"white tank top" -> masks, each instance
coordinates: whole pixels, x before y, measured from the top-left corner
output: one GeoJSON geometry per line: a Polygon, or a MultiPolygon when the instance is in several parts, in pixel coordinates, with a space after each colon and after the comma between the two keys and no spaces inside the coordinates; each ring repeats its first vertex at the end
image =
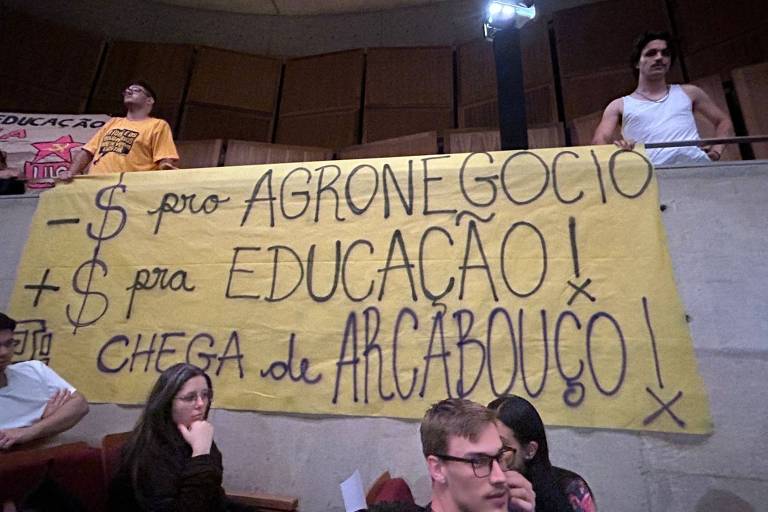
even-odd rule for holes
{"type": "MultiPolygon", "coordinates": [[[[692,102],[680,85],[671,85],[668,96],[659,102],[623,96],[622,132],[624,139],[639,142],[657,142],[691,140],[700,139],[692,111],[692,102]]],[[[646,149],[652,163],[656,166],[695,162],[710,162],[706,153],[697,147],[680,147],[672,148],[646,149]]]]}

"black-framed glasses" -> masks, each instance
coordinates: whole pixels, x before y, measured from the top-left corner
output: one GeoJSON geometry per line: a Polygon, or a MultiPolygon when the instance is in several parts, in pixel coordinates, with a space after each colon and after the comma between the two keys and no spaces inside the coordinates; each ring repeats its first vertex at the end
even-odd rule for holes
{"type": "Polygon", "coordinates": [[[504,472],[514,470],[514,461],[516,449],[512,447],[504,447],[494,456],[483,454],[478,455],[472,458],[465,458],[442,454],[432,454],[441,459],[448,461],[462,462],[471,464],[475,476],[479,478],[485,478],[491,474],[493,462],[496,461],[504,472]]]}
{"type": "Polygon", "coordinates": [[[138,87],[130,86],[123,90],[122,94],[124,95],[127,93],[140,94],[144,94],[148,96],[148,92],[143,88],[142,87],[138,87]]]}
{"type": "Polygon", "coordinates": [[[199,397],[203,402],[210,402],[213,397],[213,391],[209,389],[206,389],[199,392],[193,392],[188,394],[175,397],[176,399],[189,404],[195,403],[199,397]]]}

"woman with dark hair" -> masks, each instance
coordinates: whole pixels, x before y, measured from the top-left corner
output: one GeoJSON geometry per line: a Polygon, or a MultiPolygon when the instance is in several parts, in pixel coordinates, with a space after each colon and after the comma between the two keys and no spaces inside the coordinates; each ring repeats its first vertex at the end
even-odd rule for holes
{"type": "Polygon", "coordinates": [[[203,370],[190,364],[180,363],[169,368],[162,373],[149,394],[144,410],[123,450],[121,464],[110,488],[110,510],[179,511],[201,512],[228,510],[222,484],[222,456],[213,440],[214,427],[207,421],[213,395],[211,380],[203,370]]]}
{"type": "Polygon", "coordinates": [[[496,411],[498,428],[504,445],[514,449],[514,467],[532,483],[536,497],[535,510],[539,512],[593,512],[597,510],[590,488],[582,478],[573,472],[553,466],[550,461],[547,440],[544,425],[538,412],[532,404],[519,396],[510,395],[500,397],[488,404],[488,408],[496,411]]]}

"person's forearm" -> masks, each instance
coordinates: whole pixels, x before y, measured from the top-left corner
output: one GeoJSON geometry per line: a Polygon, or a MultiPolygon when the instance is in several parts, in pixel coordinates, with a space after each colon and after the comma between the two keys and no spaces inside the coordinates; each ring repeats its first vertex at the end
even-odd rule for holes
{"type": "Polygon", "coordinates": [[[723,119],[715,126],[715,138],[725,138],[733,136],[733,125],[729,119],[723,119]]]}
{"type": "MultiPolygon", "coordinates": [[[[733,136],[733,127],[731,121],[726,118],[720,120],[715,127],[715,138],[725,138],[733,136]]],[[[725,144],[718,144],[713,146],[710,151],[717,153],[716,160],[719,160],[726,146],[725,144]]]]}
{"type": "Polygon", "coordinates": [[[73,160],[69,168],[69,170],[72,175],[76,175],[83,174],[84,171],[90,163],[93,157],[88,151],[84,150],[79,150],[74,153],[73,160]]]}
{"type": "Polygon", "coordinates": [[[59,409],[49,416],[28,427],[30,437],[27,441],[44,437],[55,435],[69,429],[79,422],[87,413],[89,409],[86,399],[79,393],[75,393],[72,399],[63,404],[59,409]]]}
{"type": "Polygon", "coordinates": [[[178,168],[175,164],[176,160],[168,158],[158,160],[157,165],[158,169],[163,170],[177,170],[178,168]]]}
{"type": "Polygon", "coordinates": [[[609,130],[598,128],[595,132],[592,139],[591,144],[594,145],[599,145],[610,144],[614,142],[614,138],[613,136],[615,129],[613,128],[609,130]]]}

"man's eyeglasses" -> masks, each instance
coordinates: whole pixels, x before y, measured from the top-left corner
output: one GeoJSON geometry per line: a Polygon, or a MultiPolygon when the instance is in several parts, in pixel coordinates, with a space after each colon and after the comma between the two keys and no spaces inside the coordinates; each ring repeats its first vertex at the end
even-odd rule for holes
{"type": "Polygon", "coordinates": [[[441,454],[432,454],[439,458],[448,461],[462,462],[471,464],[475,476],[479,478],[485,478],[491,474],[493,462],[496,461],[504,472],[514,470],[514,460],[517,449],[510,447],[503,447],[495,456],[485,455],[482,454],[472,458],[464,458],[441,454]]]}
{"type": "Polygon", "coordinates": [[[21,340],[15,339],[11,339],[4,341],[0,342],[0,347],[8,349],[12,349],[17,347],[21,342],[21,340]]]}
{"type": "Polygon", "coordinates": [[[123,91],[123,95],[124,95],[128,93],[139,94],[144,93],[142,94],[148,95],[147,91],[144,89],[140,87],[128,87],[123,91]]]}
{"type": "Polygon", "coordinates": [[[188,404],[195,403],[199,397],[203,402],[208,402],[212,400],[213,396],[213,390],[206,389],[199,392],[200,393],[195,392],[180,396],[174,398],[188,404]]]}

